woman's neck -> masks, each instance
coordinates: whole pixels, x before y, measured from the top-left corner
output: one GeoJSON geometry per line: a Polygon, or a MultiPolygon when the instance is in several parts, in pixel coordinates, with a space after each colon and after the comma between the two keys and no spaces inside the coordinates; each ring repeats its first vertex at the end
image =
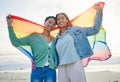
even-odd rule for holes
{"type": "Polygon", "coordinates": [[[42,34],[46,41],[49,43],[53,40],[53,37],[51,36],[49,31],[45,30],[43,34],[42,34]]]}
{"type": "Polygon", "coordinates": [[[44,30],[43,35],[43,36],[50,37],[50,32],[46,30],[44,30]]]}
{"type": "Polygon", "coordinates": [[[61,28],[60,30],[61,36],[63,36],[65,32],[67,29],[68,28],[61,28]]]}

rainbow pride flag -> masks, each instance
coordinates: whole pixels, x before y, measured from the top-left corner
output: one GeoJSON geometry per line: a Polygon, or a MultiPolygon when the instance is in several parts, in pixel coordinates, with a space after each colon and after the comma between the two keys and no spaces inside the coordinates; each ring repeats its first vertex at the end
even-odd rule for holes
{"type": "MultiPolygon", "coordinates": [[[[96,35],[88,37],[92,50],[93,48],[94,53],[91,57],[85,58],[82,60],[84,66],[86,67],[91,60],[95,60],[102,61],[109,59],[111,57],[111,53],[109,48],[106,42],[106,30],[101,26],[100,32],[96,35]]],[[[43,33],[44,29],[44,26],[41,25],[26,19],[13,15],[12,16],[13,24],[13,28],[15,33],[17,37],[17,38],[21,38],[29,35],[33,33],[43,33]]],[[[96,8],[95,10],[93,6],[91,7],[81,14],[77,16],[73,19],[70,22],[70,24],[77,26],[85,27],[89,27],[94,25],[94,21],[96,14],[96,8]]],[[[29,58],[32,62],[32,63],[34,62],[32,58],[33,55],[31,50],[30,46],[18,46],[20,47],[15,47],[18,49],[29,58]]],[[[56,27],[51,33],[51,35],[55,37],[56,36],[58,31],[60,30],[56,27]]],[[[104,2],[100,2],[98,3],[101,8],[102,10],[104,6],[104,2]]]]}

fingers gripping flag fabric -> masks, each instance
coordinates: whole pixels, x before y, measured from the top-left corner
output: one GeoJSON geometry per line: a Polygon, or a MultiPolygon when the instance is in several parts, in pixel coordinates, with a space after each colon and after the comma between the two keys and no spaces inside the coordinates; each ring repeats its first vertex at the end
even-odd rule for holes
{"type": "MultiPolygon", "coordinates": [[[[88,37],[89,41],[91,45],[92,50],[93,48],[94,54],[90,57],[86,58],[82,60],[84,66],[86,67],[91,60],[96,60],[103,61],[108,59],[112,56],[111,55],[108,45],[107,47],[106,38],[106,30],[101,26],[100,32],[96,35],[88,37]]],[[[41,25],[25,19],[17,16],[12,15],[13,24],[13,28],[17,37],[20,38],[27,36],[33,33],[43,33],[44,31],[44,26],[41,25]]],[[[95,10],[93,6],[91,7],[87,10],[70,21],[70,22],[73,26],[75,25],[83,27],[87,27],[92,26],[94,25],[94,21],[96,14],[96,8],[95,10]]],[[[33,55],[31,50],[30,46],[20,46],[16,48],[18,49],[22,52],[30,59],[31,59],[32,63],[34,63],[33,59],[32,58],[33,55]]],[[[51,35],[55,37],[58,34],[56,33],[60,30],[57,28],[56,28],[51,32],[51,35]]],[[[100,6],[102,10],[104,6],[104,3],[103,2],[99,2],[99,6],[100,6]]]]}

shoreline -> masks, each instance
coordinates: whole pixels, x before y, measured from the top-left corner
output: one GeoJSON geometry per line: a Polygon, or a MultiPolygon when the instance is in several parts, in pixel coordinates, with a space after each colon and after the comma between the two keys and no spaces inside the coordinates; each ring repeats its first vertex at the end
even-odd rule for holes
{"type": "MultiPolygon", "coordinates": [[[[86,71],[86,76],[87,82],[120,82],[120,72],[108,71],[97,71],[99,72],[95,71],[86,71]]],[[[22,70],[12,70],[4,71],[0,71],[0,82],[30,82],[30,70],[26,69],[22,70]]]]}
{"type": "Polygon", "coordinates": [[[104,71],[100,71],[98,72],[86,72],[86,74],[87,82],[120,82],[120,72],[104,71]]]}

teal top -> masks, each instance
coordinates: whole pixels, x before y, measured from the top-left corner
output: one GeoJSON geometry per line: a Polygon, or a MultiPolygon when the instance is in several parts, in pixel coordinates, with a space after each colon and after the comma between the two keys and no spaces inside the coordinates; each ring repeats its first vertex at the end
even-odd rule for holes
{"type": "Polygon", "coordinates": [[[50,60],[49,65],[50,68],[55,69],[56,67],[55,62],[54,64],[53,56],[55,56],[53,45],[52,43],[50,48],[47,42],[42,35],[38,34],[32,34],[28,36],[21,38],[17,38],[13,30],[13,27],[12,26],[8,26],[9,34],[10,39],[12,43],[15,47],[26,45],[30,46],[32,51],[33,57],[34,62],[36,67],[44,67],[46,62],[48,61],[48,56],[50,56],[50,60]]]}

